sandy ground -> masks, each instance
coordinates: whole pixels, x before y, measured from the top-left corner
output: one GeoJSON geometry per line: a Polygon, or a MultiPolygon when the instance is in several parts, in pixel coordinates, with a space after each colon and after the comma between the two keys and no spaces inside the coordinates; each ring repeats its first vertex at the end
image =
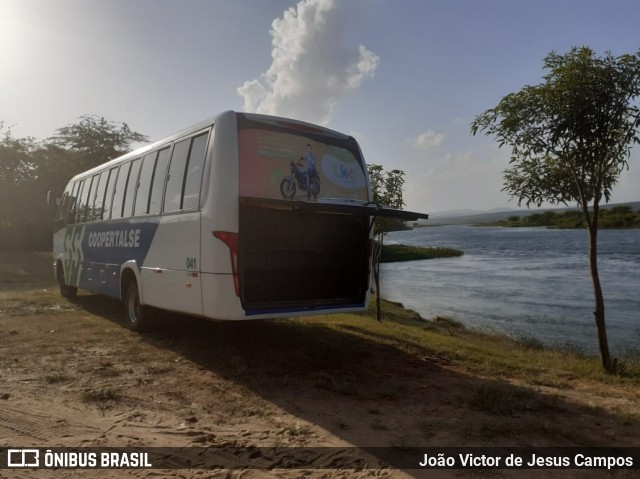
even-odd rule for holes
{"type": "MultiPolygon", "coordinates": [[[[127,330],[117,321],[123,311],[119,305],[98,296],[82,295],[73,304],[59,298],[55,292],[41,292],[36,300],[23,299],[14,292],[0,292],[0,444],[8,447],[106,447],[106,446],[193,447],[258,446],[258,447],[443,446],[640,446],[639,424],[617,411],[637,410],[639,391],[618,387],[603,392],[593,384],[569,379],[563,391],[542,385],[525,398],[521,411],[505,413],[478,408],[474,401],[482,390],[500,390],[518,400],[522,386],[509,381],[478,377],[445,362],[401,352],[384,344],[340,332],[324,333],[323,343],[316,342],[316,328],[301,321],[216,323],[166,315],[156,332],[141,335],[127,330]],[[326,334],[334,335],[326,347],[326,334]]],[[[111,478],[547,477],[551,471],[432,471],[385,469],[337,470],[0,470],[0,477],[111,478]]],[[[637,471],[552,471],[554,477],[639,477],[637,471]]]]}

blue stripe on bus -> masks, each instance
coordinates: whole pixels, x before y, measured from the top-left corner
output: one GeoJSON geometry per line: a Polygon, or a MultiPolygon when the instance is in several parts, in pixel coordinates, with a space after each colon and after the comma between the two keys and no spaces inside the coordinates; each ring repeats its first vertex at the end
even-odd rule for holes
{"type": "Polygon", "coordinates": [[[304,313],[318,311],[343,309],[356,308],[362,308],[366,305],[363,301],[362,303],[331,305],[326,305],[314,307],[305,307],[307,308],[295,307],[271,308],[246,310],[245,312],[246,316],[252,316],[266,314],[304,313]]]}
{"type": "Polygon", "coordinates": [[[83,258],[79,284],[81,288],[97,292],[109,296],[120,297],[120,274],[121,264],[134,260],[138,268],[142,267],[158,227],[158,221],[137,221],[135,222],[115,222],[91,224],[86,225],[81,245],[83,258]]]}

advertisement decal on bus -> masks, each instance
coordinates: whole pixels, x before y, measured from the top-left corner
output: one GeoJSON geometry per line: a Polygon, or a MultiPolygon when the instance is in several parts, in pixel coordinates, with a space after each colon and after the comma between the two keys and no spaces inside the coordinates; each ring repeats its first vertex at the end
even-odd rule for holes
{"type": "Polygon", "coordinates": [[[295,199],[299,198],[328,199],[351,199],[367,201],[368,197],[366,177],[362,167],[352,152],[337,145],[329,144],[301,135],[261,129],[243,129],[238,132],[240,167],[240,195],[250,197],[295,199]],[[314,195],[308,194],[309,185],[314,195]]]}

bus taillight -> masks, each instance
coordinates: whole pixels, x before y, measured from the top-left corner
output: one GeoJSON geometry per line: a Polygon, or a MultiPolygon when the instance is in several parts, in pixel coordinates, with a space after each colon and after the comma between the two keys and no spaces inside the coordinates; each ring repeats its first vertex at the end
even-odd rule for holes
{"type": "Polygon", "coordinates": [[[238,233],[219,231],[213,231],[213,235],[227,245],[229,249],[235,290],[237,296],[240,297],[240,289],[238,271],[238,251],[239,237],[238,233]]]}

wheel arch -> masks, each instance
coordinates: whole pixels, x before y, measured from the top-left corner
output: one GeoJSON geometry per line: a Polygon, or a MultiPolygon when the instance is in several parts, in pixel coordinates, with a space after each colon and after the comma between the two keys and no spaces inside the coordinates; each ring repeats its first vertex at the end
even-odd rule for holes
{"type": "Polygon", "coordinates": [[[134,282],[137,284],[139,297],[140,297],[140,303],[144,305],[144,297],[143,288],[139,271],[139,269],[135,261],[128,261],[121,266],[120,277],[120,299],[124,301],[129,286],[134,282]]]}

